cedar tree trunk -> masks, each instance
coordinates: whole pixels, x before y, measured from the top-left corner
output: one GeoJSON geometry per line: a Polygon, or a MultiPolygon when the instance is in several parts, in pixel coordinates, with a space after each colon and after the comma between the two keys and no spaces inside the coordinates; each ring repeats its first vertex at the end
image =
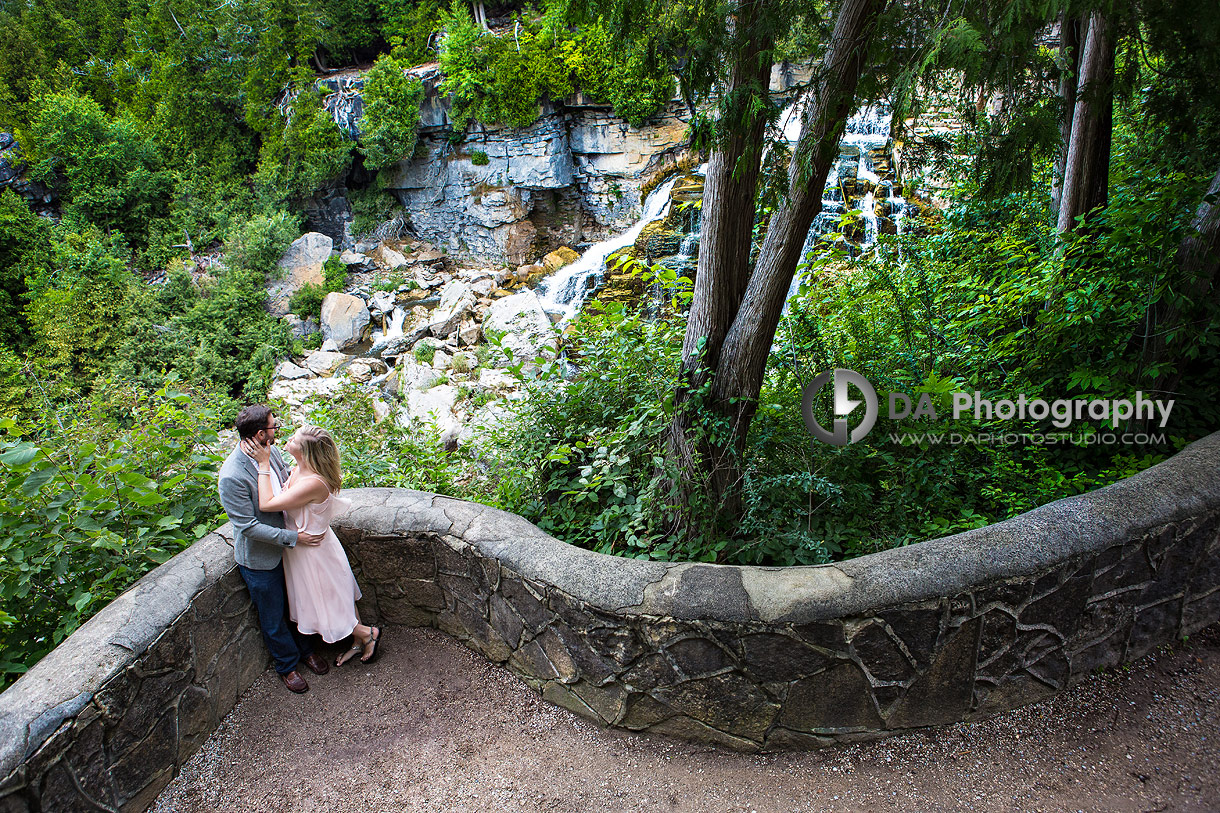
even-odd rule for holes
{"type": "Polygon", "coordinates": [[[1071,123],[1071,131],[1065,163],[1057,226],[1059,233],[1073,232],[1077,226],[1077,218],[1106,203],[1112,127],[1112,90],[1114,75],[1114,39],[1112,26],[1100,12],[1092,12],[1089,17],[1087,32],[1079,64],[1080,68],[1071,123]]]}

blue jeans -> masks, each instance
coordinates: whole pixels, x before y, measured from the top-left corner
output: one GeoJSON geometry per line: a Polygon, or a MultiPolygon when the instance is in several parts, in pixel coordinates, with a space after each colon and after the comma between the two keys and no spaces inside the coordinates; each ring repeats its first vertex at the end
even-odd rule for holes
{"type": "Polygon", "coordinates": [[[252,600],[258,613],[260,626],[267,646],[272,656],[277,674],[286,674],[296,669],[300,660],[312,654],[313,648],[308,637],[301,635],[287,616],[287,599],[283,566],[282,562],[270,570],[253,570],[238,564],[239,571],[248,588],[252,600]]]}

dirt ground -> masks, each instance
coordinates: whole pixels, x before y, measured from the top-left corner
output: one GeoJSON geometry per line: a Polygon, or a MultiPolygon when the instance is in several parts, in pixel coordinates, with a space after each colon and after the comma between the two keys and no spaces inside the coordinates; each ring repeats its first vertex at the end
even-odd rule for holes
{"type": "Polygon", "coordinates": [[[371,666],[346,666],[321,677],[306,673],[312,690],[300,697],[285,690],[271,670],[264,674],[156,802],[159,813],[201,811],[692,811],[1220,811],[1220,631],[1218,626],[1124,668],[1095,676],[1054,699],[979,723],[809,753],[746,755],[660,738],[607,730],[543,701],[512,674],[483,660],[444,634],[429,630],[387,627],[385,656],[371,666]]]}

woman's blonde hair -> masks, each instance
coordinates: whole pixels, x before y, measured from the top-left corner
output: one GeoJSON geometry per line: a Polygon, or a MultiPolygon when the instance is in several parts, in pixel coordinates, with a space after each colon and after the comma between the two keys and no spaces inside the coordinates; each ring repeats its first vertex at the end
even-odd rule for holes
{"type": "Polygon", "coordinates": [[[339,450],[333,437],[324,428],[308,425],[300,427],[301,443],[301,458],[300,463],[304,463],[325,481],[332,493],[340,492],[342,479],[339,450]]]}

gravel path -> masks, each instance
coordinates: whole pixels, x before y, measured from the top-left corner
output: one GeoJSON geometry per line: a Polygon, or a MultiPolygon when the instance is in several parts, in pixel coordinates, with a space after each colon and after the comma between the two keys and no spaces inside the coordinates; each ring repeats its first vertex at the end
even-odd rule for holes
{"type": "Polygon", "coordinates": [[[743,755],[661,738],[606,730],[543,701],[517,679],[437,631],[389,627],[385,656],[370,667],[344,667],[321,677],[310,675],[311,692],[291,695],[268,670],[158,800],[155,811],[520,811],[914,811],[1193,811],[1220,810],[1220,624],[1176,647],[1088,680],[1057,698],[985,721],[871,743],[797,754],[743,755]]]}

